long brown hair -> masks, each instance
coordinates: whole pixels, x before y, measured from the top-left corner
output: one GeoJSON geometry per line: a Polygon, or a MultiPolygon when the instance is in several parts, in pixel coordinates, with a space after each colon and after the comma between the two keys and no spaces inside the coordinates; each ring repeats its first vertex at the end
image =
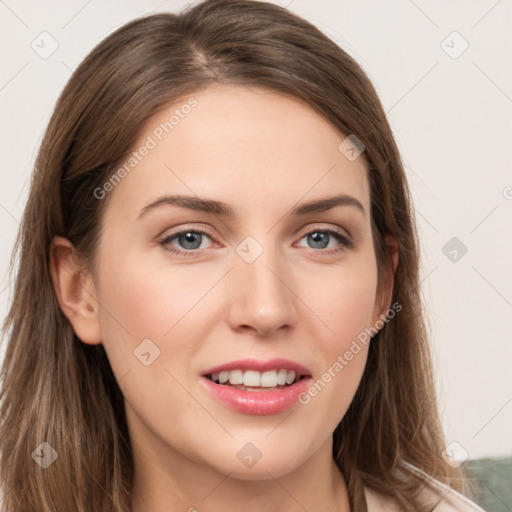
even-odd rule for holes
{"type": "Polygon", "coordinates": [[[364,485],[396,497],[406,510],[418,510],[417,484],[400,476],[406,462],[459,490],[461,482],[459,471],[451,468],[441,456],[444,446],[436,401],[419,284],[418,246],[409,192],[399,152],[376,92],[362,69],[350,56],[313,25],[281,7],[266,2],[239,0],[209,0],[190,7],[178,15],[167,13],[154,14],[130,21],[102,41],[76,69],[58,100],[37,157],[30,192],[11,261],[11,273],[19,256],[12,304],[2,329],[8,340],[1,376],[0,425],[1,483],[5,512],[56,511],[129,511],[133,463],[122,395],[102,345],[88,345],[79,341],[59,306],[49,272],[49,247],[54,235],[67,237],[92,270],[101,234],[101,219],[109,198],[99,201],[93,192],[105,183],[133,148],[140,126],[170,103],[214,83],[261,87],[300,98],[327,119],[343,135],[355,134],[365,146],[371,197],[372,226],[381,287],[387,283],[391,263],[384,237],[391,235],[399,244],[399,263],[394,277],[393,300],[403,309],[373,337],[363,378],[350,408],[334,432],[333,456],[347,481],[352,510],[365,511],[364,485]],[[45,441],[59,453],[57,461],[45,470],[33,461],[32,454],[45,441]]]}

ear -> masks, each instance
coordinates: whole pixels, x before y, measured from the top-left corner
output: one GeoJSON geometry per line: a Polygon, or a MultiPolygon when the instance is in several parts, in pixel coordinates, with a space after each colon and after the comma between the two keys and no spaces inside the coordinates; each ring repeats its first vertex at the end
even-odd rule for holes
{"type": "Polygon", "coordinates": [[[50,245],[50,268],[53,285],[61,310],[68,319],[77,337],[86,344],[98,344],[102,342],[102,338],[99,319],[99,310],[92,278],[81,266],[75,250],[70,241],[60,236],[55,236],[50,245]]]}
{"type": "Polygon", "coordinates": [[[378,318],[385,319],[387,311],[390,310],[394,285],[394,278],[399,259],[398,248],[398,243],[394,237],[388,235],[385,237],[386,247],[387,251],[392,263],[392,268],[388,267],[384,269],[385,274],[379,283],[376,297],[374,313],[374,325],[378,318]]]}

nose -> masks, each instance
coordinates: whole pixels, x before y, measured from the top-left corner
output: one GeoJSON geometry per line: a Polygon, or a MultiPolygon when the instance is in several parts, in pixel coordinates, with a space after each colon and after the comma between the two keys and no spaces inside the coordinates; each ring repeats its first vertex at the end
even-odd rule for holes
{"type": "Polygon", "coordinates": [[[290,330],[295,326],[298,318],[296,306],[297,298],[293,292],[293,285],[290,281],[292,272],[286,268],[286,262],[270,249],[265,249],[261,255],[253,262],[249,263],[235,254],[235,267],[229,276],[230,282],[227,290],[229,307],[229,323],[234,330],[248,330],[256,332],[260,337],[267,337],[278,331],[290,330]]]}

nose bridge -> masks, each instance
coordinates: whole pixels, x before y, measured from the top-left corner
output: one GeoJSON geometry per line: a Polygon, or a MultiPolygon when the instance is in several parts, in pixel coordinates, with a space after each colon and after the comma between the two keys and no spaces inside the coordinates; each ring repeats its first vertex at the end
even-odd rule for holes
{"type": "Polygon", "coordinates": [[[293,326],[296,321],[296,314],[293,294],[288,283],[290,273],[286,269],[286,262],[282,253],[268,241],[271,237],[267,237],[267,243],[261,243],[252,237],[248,237],[236,247],[235,262],[235,268],[231,278],[232,282],[230,306],[231,310],[231,321],[234,327],[252,327],[261,334],[271,332],[283,326],[293,326]]]}

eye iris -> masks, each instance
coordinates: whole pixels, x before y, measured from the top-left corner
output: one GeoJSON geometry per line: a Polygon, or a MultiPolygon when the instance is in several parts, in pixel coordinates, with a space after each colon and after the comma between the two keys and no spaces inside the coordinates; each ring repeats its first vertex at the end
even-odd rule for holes
{"type": "Polygon", "coordinates": [[[188,250],[195,249],[199,248],[201,244],[201,234],[194,232],[186,232],[188,233],[181,234],[178,238],[179,241],[183,248],[188,250]],[[185,245],[182,245],[181,242],[184,240],[185,245]],[[193,245],[191,246],[187,244],[193,245]]]}
{"type": "MultiPolygon", "coordinates": [[[[190,231],[192,232],[185,232],[177,236],[177,239],[181,247],[187,250],[192,250],[197,249],[201,246],[202,234],[199,232],[190,231]]],[[[316,231],[307,235],[308,242],[312,243],[312,247],[316,249],[323,249],[328,246],[330,234],[326,232],[316,231]]]]}
{"type": "Polygon", "coordinates": [[[314,246],[314,248],[318,248],[322,249],[328,246],[328,234],[326,233],[319,232],[315,232],[308,235],[309,240],[313,242],[314,246]]]}

